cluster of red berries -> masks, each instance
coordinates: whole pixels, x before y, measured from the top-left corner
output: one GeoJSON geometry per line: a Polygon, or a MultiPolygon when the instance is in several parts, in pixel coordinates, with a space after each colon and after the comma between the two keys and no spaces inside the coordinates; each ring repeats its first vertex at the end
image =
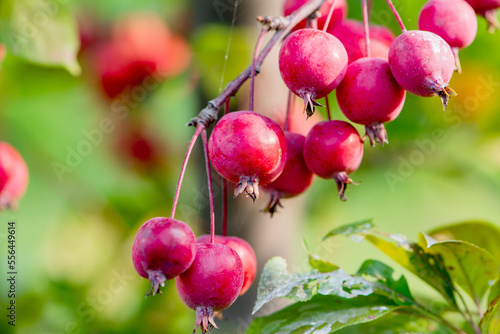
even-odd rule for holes
{"type": "MultiPolygon", "coordinates": [[[[422,9],[418,20],[420,30],[407,31],[392,4],[388,1],[404,32],[397,37],[384,26],[368,25],[367,14],[364,23],[346,19],[347,1],[339,0],[335,9],[335,0],[326,0],[315,16],[299,23],[283,41],[279,54],[279,67],[282,78],[289,90],[304,101],[304,110],[309,117],[314,114],[318,99],[325,98],[336,89],[336,98],[341,111],[350,121],[364,126],[371,145],[389,143],[384,124],[395,119],[402,110],[407,92],[424,97],[439,95],[445,109],[450,96],[457,95],[448,85],[453,72],[461,70],[457,51],[471,44],[477,32],[477,22],[474,10],[488,18],[492,9],[480,8],[468,0],[429,0],[422,9]]],[[[226,180],[235,184],[234,197],[243,192],[255,201],[263,188],[272,197],[266,210],[273,214],[282,199],[303,193],[310,185],[315,175],[336,181],[340,198],[345,201],[346,185],[354,183],[348,175],[358,169],[363,157],[364,141],[354,126],[345,121],[330,119],[314,125],[306,136],[283,130],[275,121],[252,110],[252,93],[250,110],[227,113],[215,125],[205,149],[213,168],[226,180]]],[[[185,224],[172,218],[155,218],[146,222],[139,231],[132,249],[134,265],[139,274],[151,281],[153,295],[166,280],[175,277],[177,289],[182,300],[191,308],[196,310],[197,318],[195,329],[200,325],[204,333],[214,327],[213,316],[233,303],[237,296],[247,290],[255,275],[255,256],[251,247],[240,238],[207,235],[200,237],[197,244],[190,228],[185,224]]],[[[284,14],[288,15],[304,5],[309,0],[285,0],[284,14]]],[[[205,127],[198,124],[196,137],[205,127]]]]}

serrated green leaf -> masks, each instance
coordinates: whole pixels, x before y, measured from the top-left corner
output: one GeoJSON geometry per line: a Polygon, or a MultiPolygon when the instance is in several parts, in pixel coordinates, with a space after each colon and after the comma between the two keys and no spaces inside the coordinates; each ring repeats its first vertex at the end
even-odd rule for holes
{"type": "Polygon", "coordinates": [[[296,303],[269,316],[257,318],[252,322],[246,333],[249,334],[288,334],[292,333],[315,334],[326,334],[335,332],[343,328],[357,324],[369,322],[377,319],[399,308],[389,300],[381,296],[358,297],[350,299],[346,299],[335,296],[316,295],[310,301],[301,303],[296,303]]]}
{"type": "Polygon", "coordinates": [[[488,297],[488,304],[489,304],[495,299],[499,297],[500,297],[500,279],[496,281],[491,288],[488,297]]]}
{"type": "Polygon", "coordinates": [[[428,235],[439,241],[458,240],[467,241],[480,247],[486,250],[492,254],[495,259],[500,259],[500,229],[496,226],[489,223],[477,221],[471,221],[438,228],[429,232],[428,235]]]}
{"type": "Polygon", "coordinates": [[[287,269],[287,263],[282,257],[274,257],[267,262],[263,270],[259,283],[256,303],[252,313],[256,313],[262,306],[276,298],[281,297],[288,298],[297,301],[306,301],[312,298],[315,293],[337,295],[346,298],[352,298],[361,295],[370,295],[373,291],[371,282],[358,277],[352,277],[340,269],[333,272],[322,273],[317,270],[313,270],[305,273],[289,273],[287,269]]]}
{"type": "Polygon", "coordinates": [[[440,257],[427,253],[418,245],[414,243],[409,243],[402,245],[395,244],[394,242],[387,241],[371,235],[367,235],[366,239],[398,263],[426,282],[440,293],[452,306],[457,307],[456,300],[454,294],[454,288],[450,277],[440,257]]]}
{"type": "Polygon", "coordinates": [[[379,261],[373,260],[367,260],[362,265],[356,275],[366,275],[376,279],[376,282],[383,287],[388,288],[381,291],[379,291],[387,294],[388,296],[399,304],[404,305],[412,305],[415,301],[409,289],[408,283],[403,275],[397,280],[393,279],[394,270],[387,265],[379,261]]]}
{"type": "Polygon", "coordinates": [[[318,256],[314,254],[309,254],[309,263],[312,269],[316,269],[317,270],[321,273],[326,273],[334,271],[340,269],[338,266],[332,263],[322,259],[318,256]]]}
{"type": "Polygon", "coordinates": [[[482,319],[481,318],[480,327],[484,334],[495,334],[500,333],[500,296],[490,303],[488,308],[482,319]]]}
{"type": "Polygon", "coordinates": [[[76,21],[67,8],[56,1],[16,0],[4,0],[0,6],[0,35],[10,53],[33,63],[45,66],[66,68],[72,75],[79,75],[81,70],[76,57],[79,47],[79,40],[76,21]]]}
{"type": "Polygon", "coordinates": [[[366,219],[349,224],[338,227],[330,231],[323,239],[324,240],[328,238],[333,236],[340,235],[351,237],[355,236],[359,238],[363,234],[368,232],[375,227],[374,226],[373,219],[366,219]]]}
{"type": "Polygon", "coordinates": [[[421,235],[422,242],[426,244],[426,251],[432,254],[441,256],[448,272],[454,282],[458,285],[479,304],[482,299],[490,287],[490,282],[498,279],[499,275],[498,269],[500,264],[490,253],[479,247],[467,241],[447,241],[439,242],[426,235],[421,235]]]}

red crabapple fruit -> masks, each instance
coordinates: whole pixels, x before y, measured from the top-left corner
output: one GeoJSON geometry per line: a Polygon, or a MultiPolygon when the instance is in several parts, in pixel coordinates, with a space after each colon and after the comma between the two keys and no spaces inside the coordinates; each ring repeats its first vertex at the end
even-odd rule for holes
{"type": "Polygon", "coordinates": [[[397,37],[390,47],[389,54],[389,62],[391,70],[396,80],[401,87],[413,94],[420,96],[427,97],[438,94],[442,101],[444,111],[448,103],[449,97],[457,95],[454,90],[449,87],[449,82],[454,71],[455,63],[453,52],[448,44],[440,37],[433,32],[415,30],[405,32],[397,37]]]}
{"type": "Polygon", "coordinates": [[[347,175],[357,170],[360,164],[363,156],[363,143],[356,129],[350,124],[344,121],[335,120],[331,121],[326,121],[316,124],[306,138],[304,145],[304,157],[307,165],[312,172],[321,177],[327,179],[334,179],[337,184],[339,197],[344,201],[346,200],[345,193],[347,184],[355,184],[347,175]]]}
{"type": "Polygon", "coordinates": [[[214,313],[221,311],[229,307],[237,298],[241,290],[244,278],[242,262],[236,251],[225,245],[216,243],[210,244],[198,243],[196,257],[189,269],[175,279],[177,290],[184,303],[190,308],[196,311],[196,317],[195,330],[200,325],[203,333],[210,332],[212,328],[218,328],[214,321],[214,313]]]}
{"type": "Polygon", "coordinates": [[[326,96],[335,89],[344,77],[347,66],[348,57],[344,47],[338,39],[329,33],[314,29],[301,29],[289,35],[284,41],[280,49],[279,56],[279,67],[281,75],[287,87],[296,95],[303,98],[308,117],[314,113],[315,106],[319,104],[315,100],[326,96]]]}
{"type": "MultiPolygon", "coordinates": [[[[317,21],[317,28],[322,31],[331,7],[334,1],[335,1],[334,7],[335,6],[330,22],[329,27],[337,24],[347,17],[348,8],[346,0],[326,0],[320,8],[320,15],[317,21]]],[[[288,16],[308,2],[310,0],[285,0],[283,11],[285,16],[288,16]]],[[[307,19],[304,19],[292,29],[295,30],[306,28],[307,19]]]]}
{"type": "Polygon", "coordinates": [[[237,184],[234,192],[234,196],[244,192],[254,200],[259,197],[259,185],[264,185],[273,181],[280,175],[284,168],[286,160],[286,138],[280,126],[274,121],[267,117],[251,111],[240,111],[227,114],[219,120],[213,130],[208,143],[210,161],[217,172],[226,179],[237,184]]]}
{"type": "Polygon", "coordinates": [[[477,14],[481,15],[487,19],[488,25],[488,32],[492,33],[499,28],[499,23],[497,19],[496,11],[500,6],[500,0],[465,0],[470,4],[477,14]]]}
{"type": "MultiPolygon", "coordinates": [[[[257,261],[255,253],[253,249],[249,243],[242,239],[234,236],[227,236],[215,235],[214,241],[219,244],[223,244],[232,248],[239,256],[242,262],[243,269],[244,273],[244,279],[242,287],[239,296],[243,295],[250,287],[255,279],[257,267],[257,261]]],[[[211,236],[208,234],[198,236],[197,241],[199,243],[204,243],[209,244],[211,241],[211,236]]]]}
{"type": "Polygon", "coordinates": [[[313,174],[304,161],[303,148],[305,140],[305,136],[295,133],[286,131],[285,135],[287,143],[287,158],[284,170],[278,178],[278,179],[263,187],[266,191],[270,193],[270,201],[265,211],[270,213],[271,217],[275,213],[278,206],[282,206],[280,202],[280,198],[288,198],[296,196],[302,193],[311,185],[313,178],[313,174]]]}
{"type": "Polygon", "coordinates": [[[406,93],[404,89],[397,83],[391,71],[388,61],[380,58],[369,57],[359,59],[349,65],[344,79],[336,90],[337,101],[342,112],[352,122],[365,125],[366,133],[373,147],[377,141],[381,144],[388,143],[387,134],[383,124],[392,121],[398,116],[402,109],[404,104],[406,93]]]}
{"type": "MultiPolygon", "coordinates": [[[[364,26],[362,22],[352,19],[348,19],[343,21],[339,24],[328,29],[328,32],[337,37],[344,46],[348,54],[349,64],[358,59],[366,56],[366,50],[364,26]]],[[[370,24],[369,28],[370,38],[370,53],[372,57],[379,57],[384,59],[388,59],[389,49],[395,37],[391,30],[385,26],[370,24]]]]}
{"type": "Polygon", "coordinates": [[[461,73],[461,68],[458,54],[458,50],[468,46],[474,41],[477,31],[478,24],[474,9],[466,2],[462,0],[430,0],[423,6],[419,16],[418,23],[419,29],[432,32],[443,38],[450,46],[455,57],[457,73],[461,73]]]}
{"type": "Polygon", "coordinates": [[[139,230],[134,241],[132,249],[132,258],[134,267],[139,275],[150,280],[152,287],[146,294],[146,296],[151,292],[153,296],[160,291],[160,286],[164,286],[164,281],[170,279],[174,278],[188,269],[194,261],[196,253],[196,242],[195,237],[190,227],[183,222],[170,218],[159,217],[150,219],[143,224],[139,230]]]}
{"type": "Polygon", "coordinates": [[[25,193],[28,183],[29,176],[28,169],[25,162],[16,149],[6,142],[0,142],[0,211],[6,209],[15,209],[19,200],[25,193]]]}

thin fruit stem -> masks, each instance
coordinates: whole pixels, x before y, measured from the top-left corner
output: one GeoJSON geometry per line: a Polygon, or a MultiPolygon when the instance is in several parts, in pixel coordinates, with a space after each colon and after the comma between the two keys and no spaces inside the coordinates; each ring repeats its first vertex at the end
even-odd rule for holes
{"type": "Polygon", "coordinates": [[[284,131],[289,131],[290,127],[290,119],[292,110],[294,107],[294,97],[291,91],[289,90],[288,92],[287,107],[284,124],[284,131]]]}
{"type": "Polygon", "coordinates": [[[222,224],[223,222],[222,230],[222,234],[223,236],[227,236],[227,222],[228,218],[227,209],[227,202],[228,204],[227,197],[227,181],[224,177],[223,180],[222,188],[223,198],[223,207],[222,205],[223,211],[223,215],[222,224]]]}
{"type": "Polygon", "coordinates": [[[325,22],[325,24],[323,28],[323,31],[326,32],[329,26],[331,19],[333,13],[335,8],[335,4],[336,0],[333,0],[333,1],[330,8],[327,18],[325,22]]]}
{"type": "Polygon", "coordinates": [[[363,21],[364,23],[365,43],[366,57],[371,57],[370,45],[369,24],[369,11],[368,7],[367,0],[362,0],[363,21]]]}
{"type": "MultiPolygon", "coordinates": [[[[278,18],[282,24],[272,37],[263,48],[259,55],[255,64],[257,72],[269,53],[282,39],[286,37],[290,30],[300,22],[306,18],[320,7],[327,0],[310,0],[290,15],[284,18],[278,18]]],[[[207,129],[209,125],[217,120],[218,111],[227,99],[236,94],[245,81],[251,77],[252,65],[250,65],[234,79],[229,83],[221,94],[212,100],[208,102],[206,107],[200,111],[198,115],[192,119],[188,124],[188,126],[196,126],[200,123],[203,123],[207,129]]]]}
{"type": "Polygon", "coordinates": [[[254,98],[255,92],[254,94],[255,86],[256,64],[259,50],[266,33],[269,31],[269,27],[268,27],[264,25],[262,28],[257,41],[253,57],[251,75],[251,81],[249,97],[249,109],[250,111],[254,111],[254,98]]]}
{"type": "Polygon", "coordinates": [[[202,130],[202,138],[206,165],[206,169],[208,181],[210,212],[211,236],[211,243],[215,243],[215,216],[214,199],[212,182],[211,169],[208,148],[208,143],[206,130],[202,130]]]}
{"type": "Polygon", "coordinates": [[[332,120],[331,115],[330,106],[328,96],[325,97],[326,104],[327,116],[329,121],[331,121],[332,120]]]}
{"type": "Polygon", "coordinates": [[[188,161],[195,143],[197,139],[201,132],[206,128],[202,123],[198,124],[195,132],[189,144],[183,163],[176,190],[173,202],[170,218],[174,220],[176,208],[178,203],[180,192],[188,161]]]}
{"type": "Polygon", "coordinates": [[[403,33],[407,31],[401,18],[401,17],[394,6],[391,0],[386,0],[387,3],[393,13],[399,24],[401,28],[403,33]]]}

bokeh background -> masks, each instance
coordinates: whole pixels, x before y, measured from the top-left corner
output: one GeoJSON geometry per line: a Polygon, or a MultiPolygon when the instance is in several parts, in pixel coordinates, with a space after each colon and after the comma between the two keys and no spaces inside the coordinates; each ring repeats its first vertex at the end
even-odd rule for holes
{"type": "MultiPolygon", "coordinates": [[[[131,263],[130,249],[136,232],[143,222],[152,217],[169,215],[180,168],[193,129],[184,125],[234,77],[249,64],[259,29],[255,15],[281,15],[282,1],[210,0],[105,0],[54,1],[69,11],[77,20],[82,42],[79,58],[82,75],[73,76],[63,69],[31,64],[8,53],[0,66],[0,140],[11,143],[25,159],[30,171],[29,188],[17,211],[0,213],[2,228],[0,235],[2,278],[6,275],[7,221],[16,220],[18,268],[16,328],[8,326],[4,315],[0,325],[0,333],[191,333],[196,315],[183,304],[177,295],[174,282],[167,282],[162,296],[143,298],[150,284],[136,274],[131,263]],[[143,96],[127,103],[125,117],[116,117],[116,99],[104,95],[98,76],[98,50],[108,43],[113,30],[128,17],[143,13],[156,16],[190,48],[175,53],[186,62],[143,96]],[[89,146],[85,144],[106,119],[111,120],[114,129],[104,133],[89,146]]],[[[461,53],[463,74],[453,76],[451,85],[459,94],[443,113],[439,98],[420,98],[408,95],[402,114],[386,127],[391,145],[373,148],[366,145],[362,166],[351,177],[361,185],[349,187],[345,204],[338,199],[334,182],[317,178],[309,191],[298,198],[282,201],[285,207],[271,219],[261,212],[267,201],[265,194],[254,204],[246,198],[230,199],[229,233],[248,239],[258,255],[259,269],[272,256],[280,255],[287,259],[292,270],[307,270],[307,254],[301,245],[304,237],[314,252],[353,273],[366,258],[388,259],[368,245],[340,239],[321,243],[321,239],[332,227],[362,219],[374,218],[381,231],[406,233],[413,240],[418,233],[440,225],[469,220],[484,220],[500,225],[500,33],[488,34],[485,21],[479,17],[479,27],[476,41],[461,53]]],[[[208,202],[201,144],[197,142],[182,190],[177,218],[188,223],[197,235],[208,232],[208,202]]],[[[267,60],[257,80],[256,110],[279,119],[283,117],[286,105],[286,90],[278,75],[276,49],[267,60]]],[[[250,320],[258,282],[224,314],[227,321],[219,321],[220,333],[243,333],[250,320]]],[[[425,1],[402,1],[394,1],[409,29],[415,29],[419,10],[425,1]]],[[[373,22],[387,25],[398,35],[399,29],[383,1],[374,1],[373,22]]],[[[247,84],[232,105],[232,109],[247,109],[247,84]]],[[[434,296],[410,275],[406,273],[416,295],[434,296]]],[[[360,2],[349,0],[349,17],[361,19],[360,2]]],[[[0,303],[4,310],[8,301],[6,279],[0,280],[0,303]]],[[[220,231],[220,180],[216,175],[217,220],[220,231]]],[[[333,118],[344,119],[331,95],[333,118]]]]}

